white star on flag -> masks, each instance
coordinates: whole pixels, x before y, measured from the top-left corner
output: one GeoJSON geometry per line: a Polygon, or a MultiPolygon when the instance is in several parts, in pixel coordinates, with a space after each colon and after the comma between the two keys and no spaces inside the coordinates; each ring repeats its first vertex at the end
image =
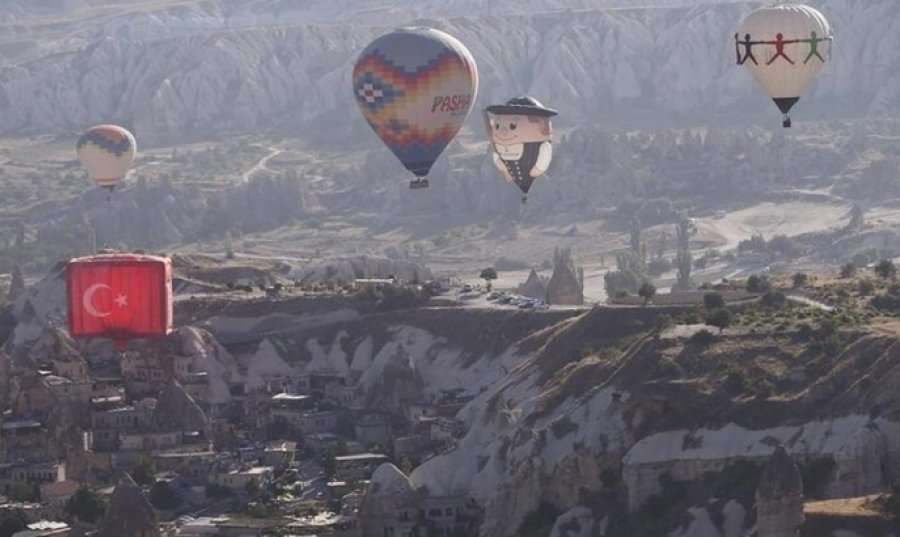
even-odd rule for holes
{"type": "Polygon", "coordinates": [[[123,294],[119,294],[114,300],[115,304],[120,308],[126,308],[128,305],[128,298],[127,296],[123,294]]]}

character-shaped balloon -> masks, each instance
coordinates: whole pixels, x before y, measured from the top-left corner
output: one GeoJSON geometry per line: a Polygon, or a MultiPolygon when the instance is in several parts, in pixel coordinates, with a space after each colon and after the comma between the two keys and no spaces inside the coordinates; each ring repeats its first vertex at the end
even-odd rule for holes
{"type": "Polygon", "coordinates": [[[527,202],[527,195],[534,181],[546,172],[552,160],[552,127],[550,118],[557,115],[556,111],[545,107],[535,99],[527,96],[511,99],[502,105],[493,105],[485,108],[485,119],[493,150],[492,155],[494,163],[507,182],[516,184],[523,193],[522,203],[527,202]]]}
{"type": "Polygon", "coordinates": [[[443,32],[429,28],[405,28],[380,37],[371,43],[361,54],[353,69],[353,90],[358,105],[364,117],[375,132],[400,161],[417,178],[410,183],[410,188],[423,188],[428,186],[427,176],[433,164],[462,127],[477,96],[478,74],[475,61],[468,49],[457,39],[443,32]]]}
{"type": "Polygon", "coordinates": [[[136,152],[136,142],[134,137],[127,129],[114,125],[100,125],[88,129],[79,139],[76,146],[77,155],[83,165],[97,185],[112,190],[122,181],[127,174],[135,158],[136,152]]]}
{"type": "Polygon", "coordinates": [[[790,111],[809,87],[831,56],[832,32],[827,19],[816,9],[801,4],[782,4],[761,8],[751,13],[744,19],[738,32],[734,35],[737,64],[748,68],[755,80],[774,101],[784,115],[784,128],[791,127],[790,111]]]}

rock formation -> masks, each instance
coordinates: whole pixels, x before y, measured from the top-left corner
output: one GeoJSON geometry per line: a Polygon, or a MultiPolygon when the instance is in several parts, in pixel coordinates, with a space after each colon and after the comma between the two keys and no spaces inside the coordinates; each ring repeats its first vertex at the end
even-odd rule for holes
{"type": "Polygon", "coordinates": [[[100,525],[97,537],[160,537],[158,518],[150,502],[130,476],[124,473],[120,478],[112,496],[108,510],[100,525]]]}
{"type": "Polygon", "coordinates": [[[784,448],[779,446],[770,458],[764,470],[756,494],[757,528],[756,537],[796,537],[798,530],[804,523],[803,504],[803,484],[799,469],[794,461],[784,448]]]}
{"type": "Polygon", "coordinates": [[[359,510],[360,527],[364,529],[361,537],[382,537],[387,534],[386,528],[392,529],[391,534],[398,535],[404,534],[397,530],[398,526],[413,527],[419,523],[418,510],[419,499],[407,476],[393,464],[385,463],[378,467],[372,476],[359,510]]]}
{"type": "Polygon", "coordinates": [[[526,281],[517,287],[517,293],[523,296],[542,300],[546,300],[547,292],[547,279],[539,275],[536,270],[532,269],[526,281]]]}
{"type": "MultiPolygon", "coordinates": [[[[233,2],[216,1],[130,13],[60,30],[65,39],[42,41],[47,56],[11,63],[0,76],[0,117],[4,118],[2,133],[72,128],[102,121],[111,111],[147,139],[158,140],[163,135],[240,129],[246,131],[281,121],[297,124],[318,120],[317,127],[335,126],[343,132],[359,125],[342,92],[358,50],[383,30],[379,25],[408,23],[424,12],[444,18],[475,11],[477,3],[467,0],[416,3],[415,9],[392,1],[363,15],[355,2],[323,2],[294,10],[238,9],[233,2]],[[338,4],[346,9],[338,18],[338,4]],[[112,110],[99,103],[115,103],[112,110]]],[[[484,73],[485,100],[492,101],[520,91],[546,97],[564,116],[588,120],[626,114],[636,105],[662,117],[758,112],[768,104],[748,97],[757,91],[722,55],[731,52],[721,40],[752,6],[733,3],[661,10],[614,10],[576,8],[610,6],[613,2],[577,2],[575,11],[560,9],[552,21],[537,17],[541,11],[573,6],[573,2],[529,1],[523,17],[448,19],[428,21],[464,41],[483,65],[493,66],[484,73]],[[588,33],[570,31],[579,24],[596,30],[588,33]],[[647,88],[666,88],[664,96],[647,88]],[[543,76],[531,77],[532,68],[543,76]]],[[[855,111],[874,114],[895,108],[900,96],[899,83],[891,77],[900,61],[900,51],[889,25],[900,13],[895,2],[852,3],[824,0],[820,7],[834,21],[839,21],[848,42],[834,50],[834,65],[816,86],[806,109],[813,115],[836,101],[855,111]],[[853,56],[861,51],[883,51],[878,63],[887,67],[874,72],[853,56]]],[[[679,5],[672,1],[654,5],[679,5]]]]}
{"type": "Polygon", "coordinates": [[[159,431],[172,432],[198,432],[208,434],[209,420],[203,411],[177,380],[172,380],[160,394],[154,412],[154,423],[159,431]]]}
{"type": "Polygon", "coordinates": [[[556,305],[583,305],[584,301],[583,288],[583,267],[576,268],[571,254],[571,250],[567,248],[557,248],[554,253],[554,271],[547,285],[546,303],[556,305]]]}

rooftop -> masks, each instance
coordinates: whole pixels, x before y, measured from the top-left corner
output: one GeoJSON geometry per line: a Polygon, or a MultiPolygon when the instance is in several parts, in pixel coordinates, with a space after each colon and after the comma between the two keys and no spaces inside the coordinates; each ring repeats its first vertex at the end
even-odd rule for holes
{"type": "Polygon", "coordinates": [[[12,430],[30,428],[39,428],[43,426],[40,422],[33,420],[15,420],[5,422],[1,425],[3,430],[12,430]]]}
{"type": "Polygon", "coordinates": [[[336,457],[335,460],[339,462],[359,461],[368,460],[387,460],[388,458],[385,454],[371,453],[360,453],[362,454],[349,455],[336,457]]]}
{"type": "Polygon", "coordinates": [[[230,475],[261,475],[273,472],[275,468],[268,466],[260,466],[258,467],[254,467],[242,469],[238,469],[232,470],[227,473],[230,475]]]}
{"type": "Polygon", "coordinates": [[[311,397],[307,395],[305,395],[281,393],[272,397],[272,401],[298,401],[305,400],[311,397]]]}

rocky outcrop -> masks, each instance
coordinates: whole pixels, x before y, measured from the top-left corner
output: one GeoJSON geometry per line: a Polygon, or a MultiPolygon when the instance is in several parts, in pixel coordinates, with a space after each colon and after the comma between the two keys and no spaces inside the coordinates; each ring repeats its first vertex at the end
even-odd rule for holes
{"type": "Polygon", "coordinates": [[[584,284],[583,267],[576,268],[571,254],[571,250],[567,248],[556,248],[553,262],[554,268],[553,273],[547,285],[546,300],[548,304],[557,305],[584,305],[584,284]]]}
{"type": "Polygon", "coordinates": [[[408,526],[414,526],[419,523],[418,514],[418,507],[421,499],[419,494],[414,490],[407,476],[393,464],[387,463],[380,466],[373,474],[359,509],[360,526],[363,530],[362,537],[382,537],[386,534],[385,527],[393,528],[404,522],[408,526]],[[405,512],[411,512],[412,516],[402,521],[405,512]]]}
{"type": "Polygon", "coordinates": [[[539,275],[536,270],[532,269],[526,281],[517,287],[517,293],[524,296],[541,300],[546,300],[547,294],[547,279],[539,275]]]}
{"type": "Polygon", "coordinates": [[[101,523],[97,537],[121,537],[125,536],[144,537],[160,537],[158,518],[152,505],[131,477],[126,474],[122,474],[115,488],[106,514],[101,523]]]}
{"type": "Polygon", "coordinates": [[[296,269],[290,274],[290,278],[305,283],[339,283],[350,284],[356,279],[382,279],[394,277],[404,282],[414,282],[423,283],[433,278],[430,269],[413,261],[407,260],[368,256],[350,258],[328,259],[296,269]]]}
{"type": "Polygon", "coordinates": [[[756,512],[757,516],[756,531],[757,537],[796,537],[798,529],[804,524],[803,484],[799,468],[784,448],[780,445],[775,450],[765,467],[756,494],[756,512]]]}
{"type": "MultiPolygon", "coordinates": [[[[429,22],[466,42],[482,69],[484,103],[522,92],[540,96],[560,109],[561,116],[589,122],[627,117],[635,108],[662,117],[722,118],[770,111],[747,75],[733,65],[733,47],[726,37],[754,4],[731,2],[671,9],[602,10],[613,3],[583,0],[581,7],[553,0],[535,1],[515,9],[516,16],[456,17],[476,12],[474,0],[458,0],[431,6],[381,5],[367,12],[347,0],[301,8],[239,9],[234,3],[212,2],[178,9],[136,10],[86,27],[74,28],[42,46],[47,56],[23,60],[0,71],[0,112],[2,133],[74,129],[115,117],[128,124],[146,140],[226,130],[250,132],[272,124],[314,124],[318,130],[345,133],[350,120],[359,123],[347,92],[352,63],[366,43],[390,28],[428,12],[429,22]]],[[[863,3],[827,0],[818,5],[845,38],[803,110],[810,115],[836,105],[863,114],[891,110],[900,98],[900,85],[892,76],[900,59],[900,47],[889,23],[900,15],[900,6],[889,0],[863,3]],[[858,57],[874,54],[884,69],[873,70],[858,57]]],[[[490,14],[506,13],[503,7],[491,8],[490,14]]],[[[481,120],[473,115],[472,127],[481,120]]]]}
{"type": "Polygon", "coordinates": [[[209,420],[201,408],[176,380],[172,380],[169,384],[159,395],[153,417],[157,430],[164,432],[199,432],[208,435],[209,420]]]}

